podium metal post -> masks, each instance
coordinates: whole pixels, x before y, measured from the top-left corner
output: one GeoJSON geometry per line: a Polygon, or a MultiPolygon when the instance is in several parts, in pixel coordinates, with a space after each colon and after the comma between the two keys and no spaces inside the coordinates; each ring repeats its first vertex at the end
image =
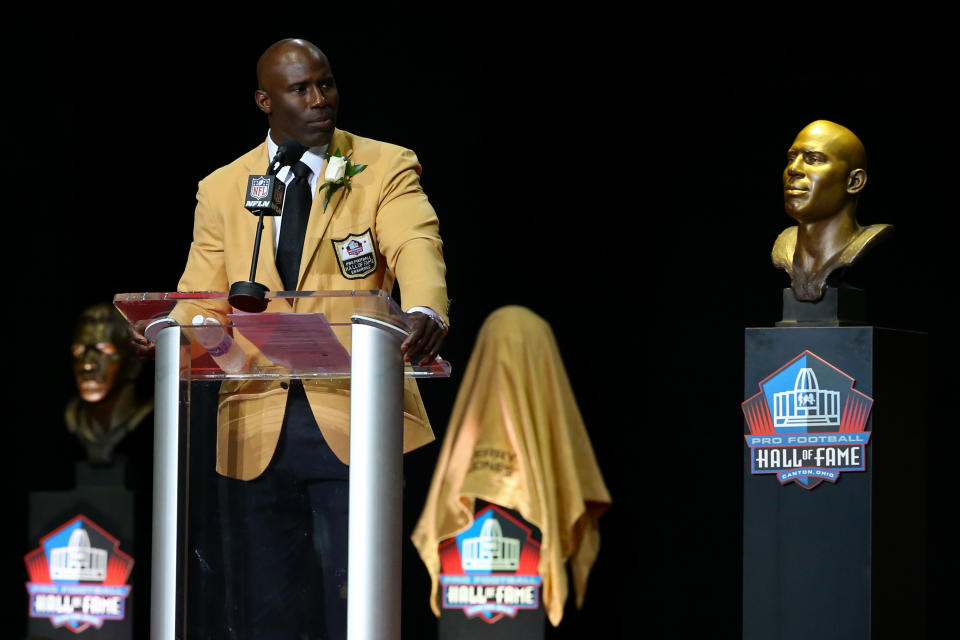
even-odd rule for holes
{"type": "Polygon", "coordinates": [[[350,467],[347,635],[349,640],[394,640],[400,637],[400,599],[401,577],[403,414],[403,364],[400,345],[405,334],[395,326],[369,317],[354,315],[352,321],[351,375],[350,467]]]}
{"type": "Polygon", "coordinates": [[[172,326],[161,331],[156,341],[155,389],[153,534],[152,539],[151,630],[151,640],[173,640],[175,636],[176,610],[177,560],[179,413],[180,327],[172,326]]]}

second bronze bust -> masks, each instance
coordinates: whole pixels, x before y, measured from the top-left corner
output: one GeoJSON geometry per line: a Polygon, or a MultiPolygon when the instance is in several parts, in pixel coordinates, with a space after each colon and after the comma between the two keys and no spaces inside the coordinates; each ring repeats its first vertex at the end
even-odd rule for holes
{"type": "Polygon", "coordinates": [[[867,182],[865,150],[859,138],[847,128],[827,120],[818,120],[806,126],[798,135],[788,151],[787,165],[783,173],[785,211],[799,223],[783,231],[776,240],[771,255],[775,266],[784,270],[791,276],[791,287],[798,300],[815,301],[823,297],[825,285],[831,284],[840,271],[856,262],[876,241],[892,232],[892,225],[882,224],[861,227],[855,218],[858,199],[867,182]]]}

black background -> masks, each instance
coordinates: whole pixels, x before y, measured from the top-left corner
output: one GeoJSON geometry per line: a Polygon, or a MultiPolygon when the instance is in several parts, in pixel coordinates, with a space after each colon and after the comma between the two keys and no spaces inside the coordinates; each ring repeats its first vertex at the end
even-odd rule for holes
{"type": "MultiPolygon", "coordinates": [[[[421,385],[434,428],[441,439],[477,331],[487,314],[506,303],[527,305],[552,324],[615,505],[601,520],[602,548],[582,612],[570,607],[553,637],[576,637],[608,624],[626,638],[648,629],[677,638],[708,630],[739,632],[740,609],[743,328],[776,322],[785,275],[770,267],[769,252],[776,235],[793,222],[784,214],[780,181],[786,150],[796,133],[813,119],[828,118],[854,129],[867,147],[869,182],[858,211],[861,223],[894,223],[897,235],[860,269],[877,324],[930,332],[931,358],[918,354],[914,374],[930,376],[930,620],[947,619],[947,506],[956,503],[947,475],[957,438],[946,411],[955,352],[948,303],[952,298],[957,139],[947,90],[955,81],[956,55],[938,28],[945,16],[888,10],[866,16],[808,5],[779,15],[706,14],[681,10],[634,16],[584,6],[582,15],[519,15],[516,8],[373,17],[374,11],[304,11],[280,23],[268,11],[228,9],[230,20],[202,22],[192,13],[168,9],[150,14],[62,14],[32,18],[36,37],[22,36],[7,54],[8,192],[8,254],[5,331],[12,348],[7,384],[14,463],[8,529],[17,535],[1,571],[16,588],[24,574],[26,495],[29,490],[62,488],[70,481],[70,447],[61,409],[74,392],[69,363],[70,328],[81,309],[119,292],[172,290],[186,260],[197,180],[263,141],[267,122],[253,104],[254,64],[265,46],[284,36],[304,37],[318,44],[330,58],[342,94],[340,128],[415,149],[424,167],[422,182],[440,216],[452,306],[452,331],[442,353],[454,364],[454,378],[421,385]]],[[[428,579],[411,552],[404,567],[404,637],[430,637],[436,624],[427,606],[428,579]]],[[[407,455],[406,530],[419,514],[440,445],[407,455]]]]}

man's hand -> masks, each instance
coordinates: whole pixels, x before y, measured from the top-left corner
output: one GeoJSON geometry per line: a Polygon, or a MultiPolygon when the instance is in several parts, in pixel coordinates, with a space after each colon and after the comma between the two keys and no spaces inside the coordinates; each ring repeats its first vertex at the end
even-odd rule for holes
{"type": "Polygon", "coordinates": [[[415,311],[409,315],[413,323],[413,329],[401,346],[401,350],[404,354],[404,360],[416,365],[428,365],[434,361],[439,352],[440,347],[448,331],[446,327],[441,326],[439,322],[427,314],[415,311]]]}
{"type": "Polygon", "coordinates": [[[143,334],[147,324],[149,324],[149,320],[141,320],[128,327],[131,347],[135,355],[142,360],[153,360],[155,357],[155,344],[149,342],[143,334]]]}

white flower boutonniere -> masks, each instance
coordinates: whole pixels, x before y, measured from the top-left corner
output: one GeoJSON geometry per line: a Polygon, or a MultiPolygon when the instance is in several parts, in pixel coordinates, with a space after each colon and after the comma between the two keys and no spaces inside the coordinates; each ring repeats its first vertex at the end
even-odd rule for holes
{"type": "Polygon", "coordinates": [[[354,164],[348,156],[343,156],[338,148],[333,155],[326,154],[327,164],[324,174],[324,184],[319,187],[318,193],[327,188],[322,209],[325,211],[332,195],[338,188],[346,186],[348,193],[351,189],[351,178],[366,169],[367,165],[363,164],[354,164]]]}
{"type": "Polygon", "coordinates": [[[329,158],[324,177],[325,182],[334,182],[344,177],[347,163],[347,159],[339,156],[334,156],[329,158]]]}

